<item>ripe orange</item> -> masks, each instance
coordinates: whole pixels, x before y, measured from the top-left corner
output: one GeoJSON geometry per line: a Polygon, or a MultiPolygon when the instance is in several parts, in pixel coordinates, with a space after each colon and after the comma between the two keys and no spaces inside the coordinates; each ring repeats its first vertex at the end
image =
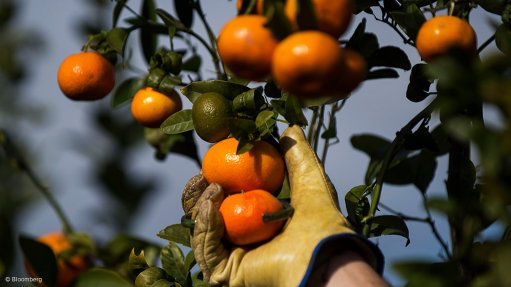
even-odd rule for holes
{"type": "Polygon", "coordinates": [[[181,110],[182,108],[182,102],[180,96],[174,91],[169,95],[164,94],[150,87],[146,87],[139,90],[134,97],[131,104],[131,109],[132,115],[137,122],[146,127],[150,127],[154,128],[158,127],[171,115],[181,110]]]}
{"type": "Polygon", "coordinates": [[[80,52],[66,57],[62,62],[58,70],[58,83],[60,88],[64,95],[73,100],[86,101],[98,100],[108,95],[115,85],[115,71],[112,64],[102,56],[95,52],[80,52]]]}
{"type": "Polygon", "coordinates": [[[285,165],[281,155],[277,149],[267,142],[261,141],[255,141],[252,149],[247,152],[240,154],[236,154],[238,144],[238,140],[234,138],[229,138],[218,142],[212,146],[206,153],[203,159],[202,169],[205,179],[210,183],[216,182],[222,186],[227,192],[232,193],[257,189],[263,189],[273,193],[281,187],[285,174],[285,165]]]}
{"type": "Polygon", "coordinates": [[[343,51],[336,40],[328,34],[318,31],[304,31],[294,33],[282,41],[275,50],[272,68],[272,73],[275,80],[282,89],[294,95],[304,98],[316,98],[332,92],[334,84],[341,77],[343,62],[343,51]]]}
{"type": "Polygon", "coordinates": [[[219,210],[224,220],[225,232],[225,238],[232,243],[238,245],[246,245],[255,243],[265,241],[274,237],[284,224],[285,220],[279,220],[263,222],[263,214],[277,212],[284,208],[277,198],[265,190],[258,189],[230,195],[224,199],[219,210]]]}
{"type": "MultiPolygon", "coordinates": [[[[257,14],[261,15],[263,14],[264,4],[264,0],[257,0],[256,4],[255,5],[249,13],[250,14],[257,14]]],[[[242,1],[244,0],[237,0],[236,7],[237,7],[237,11],[239,12],[242,6],[242,1]]]]}
{"type": "Polygon", "coordinates": [[[423,24],[419,30],[416,40],[416,46],[421,57],[424,61],[429,62],[433,60],[439,56],[444,55],[451,49],[455,48],[459,48],[472,55],[476,53],[477,49],[477,37],[475,32],[469,23],[466,21],[454,16],[437,16],[430,19],[423,24]]]}
{"type": "MultiPolygon", "coordinates": [[[[66,260],[58,255],[69,250],[73,247],[70,242],[62,232],[51,232],[36,239],[51,248],[55,255],[57,260],[57,274],[56,287],[67,287],[73,282],[78,275],[88,269],[91,265],[89,258],[78,255],[74,255],[70,258],[66,260]]],[[[32,267],[27,263],[27,271],[31,277],[35,278],[39,277],[32,269],[32,267]]]]}
{"type": "Polygon", "coordinates": [[[277,41],[273,36],[271,31],[265,27],[266,17],[259,15],[242,15],[234,18],[228,22],[221,30],[218,39],[218,52],[224,64],[237,76],[249,80],[258,81],[263,80],[269,76],[271,72],[271,64],[274,50],[277,45],[277,41]]]}
{"type": "Polygon", "coordinates": [[[367,64],[364,58],[357,52],[353,50],[349,49],[344,49],[344,53],[343,70],[341,78],[339,81],[339,88],[341,92],[347,95],[357,88],[361,82],[365,80],[368,73],[367,64]]]}
{"type": "MultiPolygon", "coordinates": [[[[350,24],[354,11],[354,4],[352,0],[311,0],[314,7],[319,30],[327,33],[337,39],[346,31],[350,24]]],[[[298,29],[298,25],[296,20],[297,10],[297,0],[286,0],[285,10],[286,14],[290,21],[292,26],[296,29],[298,29]]]]}

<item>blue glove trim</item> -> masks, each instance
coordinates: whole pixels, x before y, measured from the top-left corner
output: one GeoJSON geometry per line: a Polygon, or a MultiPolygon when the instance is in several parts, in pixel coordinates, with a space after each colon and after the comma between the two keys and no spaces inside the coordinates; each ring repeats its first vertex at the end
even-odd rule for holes
{"type": "Polygon", "coordinates": [[[367,257],[367,251],[371,252],[374,257],[376,261],[376,267],[375,269],[378,274],[382,275],[384,266],[384,259],[383,255],[378,247],[373,243],[367,239],[357,234],[353,233],[343,233],[341,234],[335,234],[325,238],[321,240],[315,248],[312,254],[311,259],[308,266],[304,276],[301,281],[299,287],[305,287],[311,275],[316,264],[317,257],[322,248],[326,245],[324,244],[334,241],[338,241],[341,246],[347,244],[342,242],[347,240],[349,244],[355,248],[353,250],[357,252],[364,257],[367,257]],[[361,250],[364,246],[368,250],[361,250]]]}

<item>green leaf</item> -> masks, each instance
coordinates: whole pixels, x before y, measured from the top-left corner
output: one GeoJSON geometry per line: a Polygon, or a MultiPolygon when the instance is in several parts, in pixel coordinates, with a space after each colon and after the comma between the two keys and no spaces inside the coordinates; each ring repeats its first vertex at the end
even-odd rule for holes
{"type": "Polygon", "coordinates": [[[247,115],[254,116],[256,115],[264,104],[265,103],[263,98],[261,89],[251,89],[247,91],[240,94],[234,98],[233,103],[233,110],[236,112],[243,113],[247,115]]]}
{"type": "Polygon", "coordinates": [[[407,134],[405,136],[404,148],[407,150],[420,150],[426,148],[430,150],[435,152],[438,148],[433,136],[429,131],[427,124],[423,123],[413,133],[407,134]]]}
{"type": "Polygon", "coordinates": [[[397,78],[400,76],[399,75],[394,69],[382,68],[383,69],[379,69],[371,70],[368,74],[366,78],[366,80],[370,80],[388,78],[397,78]]]}
{"type": "Polygon", "coordinates": [[[116,52],[121,55],[123,55],[126,42],[127,39],[129,35],[129,31],[125,29],[121,28],[114,28],[108,32],[106,36],[106,39],[110,47],[116,52]]]}
{"type": "Polygon", "coordinates": [[[276,120],[278,115],[276,111],[268,110],[262,110],[257,116],[255,122],[256,127],[261,137],[268,134],[271,134],[276,124],[276,120]]]}
{"type": "Polygon", "coordinates": [[[114,108],[118,107],[133,98],[133,97],[138,90],[144,87],[145,83],[145,78],[130,78],[123,81],[116,89],[113,96],[111,106],[114,108]]]}
{"type": "Polygon", "coordinates": [[[116,272],[101,268],[93,268],[79,275],[76,282],[73,286],[78,287],[88,287],[92,286],[99,287],[132,287],[133,285],[125,279],[123,278],[116,272]]]}
{"type": "Polygon", "coordinates": [[[55,256],[51,248],[45,244],[23,235],[19,235],[19,243],[24,256],[34,271],[37,275],[37,277],[41,277],[44,283],[49,286],[54,286],[56,282],[57,276],[57,261],[55,256]]]}
{"type": "Polygon", "coordinates": [[[146,287],[152,286],[158,281],[163,279],[164,280],[168,278],[167,273],[162,268],[156,267],[149,267],[143,271],[138,274],[135,279],[135,287],[146,287]]]}
{"type": "Polygon", "coordinates": [[[187,247],[190,247],[190,229],[185,227],[180,224],[173,224],[168,226],[162,230],[158,232],[157,236],[163,239],[177,243],[187,247]]]}
{"type": "Polygon", "coordinates": [[[506,5],[506,0],[475,0],[475,2],[485,10],[491,13],[497,14],[498,15],[502,15],[505,9],[506,5]]]}
{"type": "Polygon", "coordinates": [[[511,24],[507,24],[505,23],[500,25],[497,29],[495,33],[495,41],[496,45],[500,51],[507,55],[511,55],[511,24]]]}
{"type": "MultiPolygon", "coordinates": [[[[145,60],[149,63],[152,55],[155,53],[157,46],[157,35],[147,27],[140,30],[140,39],[142,50],[145,60]]],[[[153,0],[144,0],[142,4],[142,10],[141,14],[143,18],[149,21],[156,21],[156,6],[153,0]]]]}
{"type": "Polygon", "coordinates": [[[334,116],[334,120],[330,122],[330,123],[327,129],[321,134],[321,138],[326,139],[330,139],[337,138],[337,122],[335,119],[335,114],[334,116]]]}
{"type": "Polygon", "coordinates": [[[149,267],[149,266],[145,258],[145,257],[143,249],[138,255],[135,253],[135,249],[132,249],[128,259],[129,265],[129,270],[130,270],[132,274],[137,274],[149,267]]]}
{"type": "MultiPolygon", "coordinates": [[[[192,131],[187,131],[182,133],[176,134],[165,134],[166,137],[158,146],[157,158],[161,157],[162,160],[167,153],[175,153],[180,154],[189,158],[193,160],[200,165],[200,160],[196,143],[192,131]]],[[[162,133],[158,129],[157,132],[162,133]]]]}
{"type": "Polygon", "coordinates": [[[186,269],[190,271],[196,264],[196,263],[193,250],[192,250],[188,252],[185,258],[185,265],[186,269]]]}
{"type": "Polygon", "coordinates": [[[155,12],[163,21],[167,27],[170,29],[168,30],[188,31],[187,27],[177,19],[164,10],[162,9],[156,9],[155,12]]]}
{"type": "Polygon", "coordinates": [[[184,263],[184,256],[180,248],[173,242],[169,240],[168,245],[162,248],[161,254],[161,258],[163,269],[179,283],[185,285],[187,280],[188,274],[188,270],[184,263]]]}
{"type": "Polygon", "coordinates": [[[185,109],[180,111],[179,111],[170,116],[161,124],[160,128],[163,133],[168,134],[179,134],[188,131],[193,130],[192,109],[185,109]]]}
{"type": "Polygon", "coordinates": [[[246,86],[227,81],[217,80],[207,80],[205,81],[201,81],[193,82],[186,86],[181,89],[181,93],[189,99],[193,103],[197,97],[204,93],[210,92],[214,92],[218,93],[231,100],[232,100],[238,95],[251,89],[246,86]]]}
{"type": "Polygon", "coordinates": [[[413,102],[418,102],[422,101],[429,96],[429,92],[430,86],[433,81],[429,79],[428,75],[426,73],[426,64],[417,64],[413,66],[410,75],[410,81],[407,88],[406,95],[407,99],[413,102]]]}
{"type": "Polygon", "coordinates": [[[124,263],[127,261],[132,250],[135,249],[135,251],[144,251],[144,257],[149,265],[153,265],[155,262],[157,254],[159,251],[160,247],[152,243],[130,236],[123,234],[118,234],[113,238],[104,246],[98,250],[98,255],[99,259],[103,261],[106,266],[111,266],[124,263]]]}
{"type": "Polygon", "coordinates": [[[354,187],[347,192],[345,196],[345,201],[348,217],[351,223],[356,227],[360,227],[362,224],[362,219],[367,215],[369,208],[369,201],[367,197],[368,185],[360,185],[354,187]]]}
{"type": "Polygon", "coordinates": [[[250,142],[258,138],[256,125],[254,121],[249,119],[244,119],[241,118],[230,121],[229,127],[232,135],[241,142],[238,145],[238,154],[242,150],[247,151],[251,149],[252,145],[248,146],[245,143],[250,142]]]}
{"type": "Polygon", "coordinates": [[[398,47],[390,46],[386,46],[378,49],[372,53],[369,57],[367,61],[369,68],[378,66],[387,67],[399,68],[405,70],[411,69],[411,64],[406,53],[398,47]]]}
{"type": "Polygon", "coordinates": [[[392,215],[381,215],[383,216],[378,216],[371,218],[369,222],[370,228],[369,237],[375,237],[385,235],[396,235],[401,236],[407,239],[406,246],[410,243],[409,235],[409,231],[407,226],[405,222],[401,217],[392,215]]]}
{"type": "Polygon", "coordinates": [[[191,27],[193,23],[194,9],[194,2],[191,0],[174,0],[174,5],[177,15],[179,19],[183,24],[185,27],[190,28],[191,27]]]}

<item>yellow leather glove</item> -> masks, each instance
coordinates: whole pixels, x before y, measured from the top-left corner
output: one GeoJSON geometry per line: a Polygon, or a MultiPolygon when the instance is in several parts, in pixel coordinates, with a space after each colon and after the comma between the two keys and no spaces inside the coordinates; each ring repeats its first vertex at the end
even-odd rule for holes
{"type": "Polygon", "coordinates": [[[239,247],[231,245],[222,240],[224,233],[223,221],[218,209],[224,197],[224,192],[218,184],[213,183],[203,190],[206,185],[200,174],[192,179],[187,186],[188,190],[196,190],[183,195],[185,213],[190,214],[195,221],[194,231],[191,242],[195,257],[206,279],[211,285],[261,287],[305,286],[312,271],[317,267],[327,262],[330,257],[347,249],[358,251],[375,270],[382,273],[383,258],[379,250],[373,244],[354,233],[346,219],[339,210],[335,192],[316,155],[306,140],[302,129],[297,126],[291,126],[284,131],[280,143],[283,150],[291,188],[291,205],[294,209],[293,215],[288,220],[281,232],[270,241],[255,247],[239,247]],[[195,196],[199,200],[189,200],[195,196]]]}

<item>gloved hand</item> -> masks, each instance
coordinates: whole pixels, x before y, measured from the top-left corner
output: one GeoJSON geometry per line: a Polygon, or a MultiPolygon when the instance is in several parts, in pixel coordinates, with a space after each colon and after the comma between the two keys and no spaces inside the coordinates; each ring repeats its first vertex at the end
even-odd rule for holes
{"type": "Polygon", "coordinates": [[[283,150],[291,188],[291,202],[294,212],[278,235],[268,242],[254,247],[237,247],[223,242],[224,228],[223,221],[218,209],[224,197],[224,192],[218,184],[212,183],[205,189],[206,184],[200,174],[193,178],[187,185],[183,199],[185,213],[190,214],[195,223],[192,239],[192,249],[206,280],[212,285],[262,287],[305,286],[312,271],[319,266],[326,263],[330,257],[345,250],[356,250],[362,257],[381,274],[383,262],[383,258],[380,252],[373,244],[354,233],[346,219],[339,210],[336,194],[316,155],[306,140],[302,129],[297,126],[291,126],[284,131],[280,143],[283,150]]]}

